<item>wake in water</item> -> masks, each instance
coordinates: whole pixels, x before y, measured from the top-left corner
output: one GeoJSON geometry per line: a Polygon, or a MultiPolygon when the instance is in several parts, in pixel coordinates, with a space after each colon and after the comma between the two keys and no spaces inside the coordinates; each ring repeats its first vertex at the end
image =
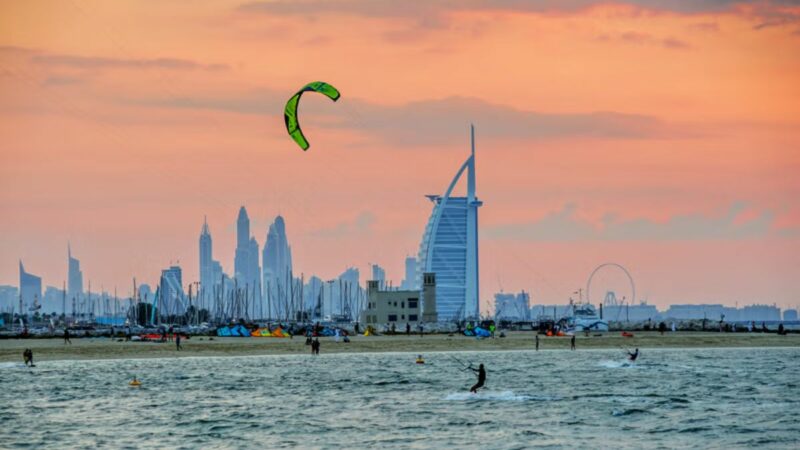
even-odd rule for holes
{"type": "Polygon", "coordinates": [[[0,370],[5,369],[9,369],[24,368],[28,367],[23,363],[11,362],[3,362],[1,363],[0,364],[0,370]]]}
{"type": "Polygon", "coordinates": [[[633,368],[637,367],[636,363],[629,361],[619,361],[605,360],[607,361],[602,361],[597,364],[601,367],[613,369],[620,368],[633,368]]]}
{"type": "Polygon", "coordinates": [[[451,393],[446,396],[444,400],[453,401],[487,400],[496,401],[522,401],[533,400],[534,398],[530,396],[516,394],[512,391],[480,391],[475,394],[468,392],[451,393]]]}

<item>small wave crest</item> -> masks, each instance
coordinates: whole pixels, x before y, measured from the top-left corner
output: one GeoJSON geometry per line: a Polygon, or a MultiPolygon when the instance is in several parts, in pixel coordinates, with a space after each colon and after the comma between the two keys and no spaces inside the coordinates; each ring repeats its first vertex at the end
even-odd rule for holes
{"type": "Polygon", "coordinates": [[[495,401],[520,401],[535,400],[532,396],[516,394],[512,391],[481,391],[475,394],[468,392],[461,392],[448,394],[445,398],[445,400],[452,401],[459,401],[480,400],[484,401],[488,400],[495,401]]]}
{"type": "Polygon", "coordinates": [[[631,368],[636,367],[635,363],[627,361],[618,361],[606,360],[598,363],[600,367],[615,369],[616,368],[631,368]]]}
{"type": "Polygon", "coordinates": [[[1,363],[0,364],[0,369],[22,368],[26,367],[25,364],[16,362],[3,362],[1,363]]]}

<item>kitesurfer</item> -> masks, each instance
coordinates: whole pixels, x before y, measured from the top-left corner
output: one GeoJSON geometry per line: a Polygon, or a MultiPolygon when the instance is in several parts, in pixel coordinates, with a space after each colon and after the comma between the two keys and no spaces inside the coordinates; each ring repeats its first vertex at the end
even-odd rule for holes
{"type": "Polygon", "coordinates": [[[639,351],[637,347],[633,353],[629,352],[628,351],[629,359],[631,362],[635,362],[639,355],[639,351]]]}
{"type": "Polygon", "coordinates": [[[486,373],[483,364],[480,364],[478,370],[470,366],[468,368],[477,374],[478,379],[477,383],[470,388],[470,393],[476,393],[479,388],[483,387],[486,379],[486,373]]]}
{"type": "Polygon", "coordinates": [[[69,332],[67,328],[65,328],[64,333],[64,344],[71,344],[70,336],[69,332]]]}

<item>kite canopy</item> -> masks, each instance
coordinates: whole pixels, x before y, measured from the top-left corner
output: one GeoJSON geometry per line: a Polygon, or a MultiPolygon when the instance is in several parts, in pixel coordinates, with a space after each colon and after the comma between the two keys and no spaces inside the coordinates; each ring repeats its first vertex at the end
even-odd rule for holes
{"type": "Polygon", "coordinates": [[[298,103],[303,93],[307,91],[314,91],[325,95],[333,101],[337,101],[341,95],[335,87],[324,82],[316,81],[307,84],[289,99],[285,106],[284,116],[287,130],[289,134],[294,140],[304,151],[308,149],[310,145],[306,139],[299,125],[297,114],[298,103]]]}

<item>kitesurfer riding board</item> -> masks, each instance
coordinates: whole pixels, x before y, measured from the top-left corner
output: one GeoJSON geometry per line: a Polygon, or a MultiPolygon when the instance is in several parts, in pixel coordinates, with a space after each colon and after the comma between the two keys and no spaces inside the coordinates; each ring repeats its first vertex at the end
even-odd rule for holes
{"type": "Polygon", "coordinates": [[[480,364],[478,369],[473,368],[470,366],[468,368],[477,374],[478,379],[477,383],[470,388],[470,392],[477,393],[478,389],[484,386],[486,379],[486,372],[483,364],[480,364]]]}

